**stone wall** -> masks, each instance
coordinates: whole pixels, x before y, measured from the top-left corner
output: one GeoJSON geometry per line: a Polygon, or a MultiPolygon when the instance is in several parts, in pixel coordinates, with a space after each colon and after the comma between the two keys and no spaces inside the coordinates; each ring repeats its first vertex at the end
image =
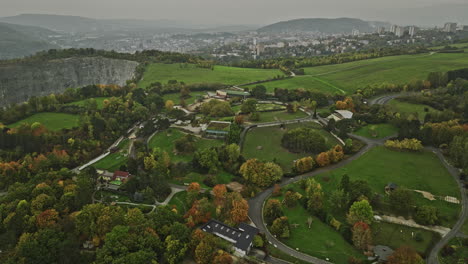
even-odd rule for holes
{"type": "Polygon", "coordinates": [[[126,81],[133,78],[138,63],[133,61],[122,60],[99,57],[76,57],[64,59],[52,60],[41,62],[25,62],[6,64],[0,64],[0,107],[4,107],[12,103],[19,103],[27,101],[31,96],[43,96],[55,93],[62,93],[68,88],[76,88],[94,84],[111,84],[124,85],[126,81]]]}

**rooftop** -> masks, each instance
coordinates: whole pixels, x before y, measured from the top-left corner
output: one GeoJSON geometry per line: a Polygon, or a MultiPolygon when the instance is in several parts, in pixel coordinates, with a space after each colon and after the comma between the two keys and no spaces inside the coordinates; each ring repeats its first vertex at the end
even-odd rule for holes
{"type": "Polygon", "coordinates": [[[240,223],[239,227],[237,228],[232,227],[225,224],[216,220],[212,219],[201,227],[202,230],[209,233],[214,234],[234,244],[235,247],[244,251],[248,250],[253,240],[254,236],[258,234],[259,230],[256,228],[245,223],[240,223]]]}
{"type": "Polygon", "coordinates": [[[353,112],[346,110],[336,110],[334,111],[343,117],[343,118],[347,119],[351,119],[353,116],[353,112]]]}

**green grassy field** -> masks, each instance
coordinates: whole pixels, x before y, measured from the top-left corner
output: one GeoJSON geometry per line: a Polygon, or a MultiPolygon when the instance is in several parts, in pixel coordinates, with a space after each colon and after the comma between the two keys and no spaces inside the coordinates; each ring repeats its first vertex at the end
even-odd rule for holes
{"type": "Polygon", "coordinates": [[[185,191],[181,192],[176,193],[168,203],[169,206],[175,206],[178,212],[182,214],[183,215],[189,208],[187,204],[187,192],[185,191]]]}
{"type": "MultiPolygon", "coordinates": [[[[98,107],[98,109],[102,109],[104,104],[104,100],[111,98],[109,97],[96,97],[91,99],[95,99],[98,107]]],[[[82,100],[74,102],[72,102],[65,105],[71,105],[84,106],[86,101],[91,100],[89,99],[84,99],[86,100],[82,100]]]]}
{"type": "Polygon", "coordinates": [[[417,114],[417,116],[420,120],[424,120],[425,117],[428,112],[425,111],[426,107],[430,112],[435,112],[439,111],[435,109],[430,106],[419,104],[414,104],[401,101],[394,99],[389,102],[390,107],[391,106],[397,111],[401,113],[412,114],[417,114]]]}
{"type": "Polygon", "coordinates": [[[409,227],[401,225],[394,224],[382,222],[377,222],[372,225],[373,241],[374,245],[384,245],[388,246],[393,249],[396,249],[403,245],[410,246],[416,250],[419,254],[424,255],[429,250],[432,245],[432,243],[441,238],[438,234],[426,230],[409,227]],[[422,240],[417,242],[414,237],[418,232],[422,240]]]}
{"type": "Polygon", "coordinates": [[[465,68],[468,63],[468,53],[450,54],[440,54],[436,53],[431,55],[427,54],[393,56],[352,62],[341,64],[312,67],[305,68],[305,72],[307,76],[298,76],[295,78],[279,81],[275,81],[263,83],[269,91],[273,91],[275,87],[292,89],[297,88],[302,88],[340,94],[344,92],[351,93],[368,85],[387,83],[405,84],[414,79],[425,79],[430,72],[441,72],[461,68],[465,68]]]}
{"type": "Polygon", "coordinates": [[[8,125],[8,127],[13,128],[17,127],[24,123],[32,124],[38,122],[44,125],[48,129],[52,131],[57,131],[63,129],[70,129],[78,126],[79,116],[77,115],[68,114],[64,113],[59,113],[45,112],[36,114],[12,124],[8,125]]]}
{"type": "MultiPolygon", "coordinates": [[[[297,77],[287,79],[274,81],[263,83],[260,85],[264,85],[267,89],[268,93],[269,92],[273,93],[275,88],[291,89],[303,88],[309,90],[314,90],[318,91],[332,94],[339,93],[344,94],[345,92],[340,88],[336,86],[329,83],[325,82],[321,79],[313,76],[295,76],[297,77]]],[[[252,88],[258,85],[251,85],[246,87],[252,88]]]]}
{"type": "MultiPolygon", "coordinates": [[[[391,182],[395,183],[400,186],[410,189],[426,191],[438,196],[451,196],[461,198],[456,183],[435,154],[425,151],[416,153],[410,152],[400,152],[389,150],[384,147],[376,147],[365,153],[362,157],[343,167],[317,176],[317,180],[321,183],[325,193],[330,192],[338,188],[342,175],[347,174],[351,180],[366,180],[373,191],[386,197],[384,189],[387,184],[391,182]]],[[[441,225],[450,227],[455,223],[460,209],[459,205],[453,204],[440,200],[431,201],[424,198],[418,193],[414,192],[413,195],[416,205],[430,205],[438,208],[441,216],[441,225]]]]}
{"type": "Polygon", "coordinates": [[[189,84],[196,83],[220,83],[230,85],[237,85],[256,81],[269,79],[279,75],[284,75],[280,70],[240,68],[223,66],[215,66],[214,70],[196,67],[196,65],[188,64],[168,64],[156,63],[149,65],[141,81],[139,82],[138,87],[145,88],[152,83],[157,82],[166,83],[170,80],[175,80],[189,84]]]}
{"type": "MultiPolygon", "coordinates": [[[[246,136],[243,148],[243,155],[247,158],[255,158],[266,161],[272,161],[275,159],[285,171],[290,171],[294,160],[307,156],[309,154],[301,153],[292,153],[281,146],[281,141],[282,137],[287,130],[283,130],[278,126],[274,127],[268,127],[254,128],[249,131],[246,136]],[[258,149],[259,145],[262,149],[258,149]]],[[[301,124],[295,124],[287,125],[285,129],[291,129],[303,126],[315,128],[325,139],[329,148],[339,143],[334,137],[324,130],[316,123],[303,123],[301,124]]]]}
{"type": "Polygon", "coordinates": [[[463,243],[463,239],[461,238],[452,238],[448,243],[448,245],[454,249],[455,251],[452,255],[446,256],[445,257],[441,255],[441,252],[439,252],[439,259],[440,263],[445,264],[454,264],[465,263],[468,258],[468,247],[463,243]]]}
{"type": "MultiPolygon", "coordinates": [[[[177,129],[171,129],[158,133],[152,137],[149,143],[149,148],[155,148],[157,147],[166,152],[170,155],[172,161],[176,162],[179,161],[183,161],[187,162],[192,160],[193,157],[193,153],[187,154],[178,154],[174,152],[175,144],[174,146],[174,141],[186,135],[185,133],[177,129]]],[[[195,138],[196,142],[195,143],[196,150],[200,149],[209,148],[215,146],[219,146],[223,144],[223,142],[219,140],[205,139],[199,138],[195,138]]]]}
{"type": "MultiPolygon", "coordinates": [[[[195,103],[200,96],[203,97],[205,94],[206,96],[206,91],[198,91],[196,92],[192,92],[190,93],[190,97],[185,99],[185,102],[187,105],[195,103]]],[[[171,100],[177,105],[180,104],[181,99],[180,97],[180,93],[172,93],[168,94],[165,94],[163,97],[164,101],[171,100]]]]}
{"type": "Polygon", "coordinates": [[[378,139],[383,138],[394,135],[398,132],[398,129],[394,126],[390,124],[370,124],[361,128],[354,132],[354,134],[365,137],[370,138],[376,138],[378,139]]]}
{"type": "Polygon", "coordinates": [[[92,165],[97,169],[106,170],[112,172],[119,169],[121,166],[126,164],[128,159],[126,155],[128,151],[128,146],[130,142],[127,138],[118,145],[119,151],[114,153],[112,153],[107,156],[94,164],[92,165]]]}
{"type": "Polygon", "coordinates": [[[290,225],[296,224],[299,226],[295,227],[291,226],[290,238],[282,240],[282,242],[294,249],[297,249],[301,252],[324,259],[329,258],[331,263],[347,263],[348,258],[351,256],[362,258],[360,252],[347,242],[336,230],[320,221],[317,217],[313,217],[313,222],[310,229],[308,228],[307,219],[310,215],[302,206],[297,205],[293,208],[283,210],[289,221],[290,225]]]}
{"type": "Polygon", "coordinates": [[[370,150],[357,160],[341,168],[325,174],[331,178],[327,185],[331,187],[336,187],[343,174],[348,174],[351,180],[357,179],[366,180],[369,184],[377,193],[384,194],[384,187],[390,182],[392,182],[410,189],[415,189],[430,192],[435,195],[448,195],[456,197],[460,197],[460,193],[454,180],[434,153],[428,151],[416,152],[401,152],[390,150],[384,147],[377,147],[370,150]]]}
{"type": "Polygon", "coordinates": [[[466,235],[468,235],[468,219],[466,219],[464,224],[461,230],[461,232],[462,232],[466,235]]]}

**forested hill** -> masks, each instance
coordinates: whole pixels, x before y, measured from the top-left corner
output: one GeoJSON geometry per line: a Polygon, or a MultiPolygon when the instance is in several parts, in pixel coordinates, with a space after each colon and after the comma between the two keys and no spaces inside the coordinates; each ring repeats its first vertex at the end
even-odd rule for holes
{"type": "Polygon", "coordinates": [[[262,28],[258,29],[258,32],[279,33],[277,32],[317,32],[333,34],[344,33],[350,33],[354,28],[362,32],[372,32],[376,30],[378,26],[388,26],[388,24],[383,22],[374,22],[364,21],[359,19],[349,18],[339,18],[335,19],[317,18],[311,18],[307,19],[300,19],[285,21],[280,22],[266,26],[262,28]]]}
{"type": "Polygon", "coordinates": [[[0,59],[8,59],[22,57],[34,54],[39,51],[57,48],[59,47],[47,41],[47,36],[58,34],[54,32],[43,28],[28,26],[24,26],[5,23],[0,23],[0,59]]]}

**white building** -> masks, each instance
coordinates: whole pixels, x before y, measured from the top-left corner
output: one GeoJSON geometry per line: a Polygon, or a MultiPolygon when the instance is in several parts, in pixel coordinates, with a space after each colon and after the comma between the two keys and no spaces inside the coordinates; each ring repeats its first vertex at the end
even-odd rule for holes
{"type": "Polygon", "coordinates": [[[456,32],[457,27],[457,23],[452,23],[448,22],[450,23],[445,23],[443,31],[446,32],[452,33],[456,32]]]}

